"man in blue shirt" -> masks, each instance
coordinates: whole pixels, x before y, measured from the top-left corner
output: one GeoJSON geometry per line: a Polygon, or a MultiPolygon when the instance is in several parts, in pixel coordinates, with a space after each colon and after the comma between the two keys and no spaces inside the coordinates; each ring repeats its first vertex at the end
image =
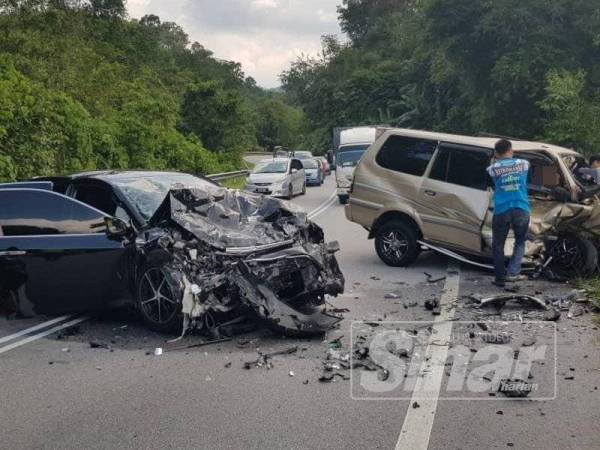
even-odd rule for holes
{"type": "Polygon", "coordinates": [[[521,281],[527,278],[520,274],[522,260],[524,253],[530,218],[530,210],[527,192],[527,182],[529,166],[529,161],[513,158],[513,151],[511,142],[502,138],[495,145],[495,152],[496,160],[487,170],[495,184],[494,203],[494,214],[492,227],[493,235],[493,253],[495,276],[495,284],[500,287],[504,286],[506,281],[521,281]],[[504,249],[506,240],[511,227],[513,229],[515,240],[513,254],[506,269],[504,249]]]}

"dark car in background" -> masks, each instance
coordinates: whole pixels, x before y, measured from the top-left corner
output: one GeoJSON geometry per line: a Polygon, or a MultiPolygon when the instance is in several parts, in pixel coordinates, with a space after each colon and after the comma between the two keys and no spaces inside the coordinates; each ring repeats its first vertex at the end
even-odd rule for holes
{"type": "Polygon", "coordinates": [[[160,172],[106,171],[79,174],[67,177],[38,178],[34,182],[0,185],[0,301],[9,302],[22,315],[87,311],[132,304],[150,328],[159,331],[172,331],[195,322],[205,322],[208,314],[216,316],[224,311],[249,313],[283,331],[309,334],[326,330],[338,320],[314,308],[324,303],[325,294],[336,295],[343,291],[343,278],[333,254],[337,247],[325,245],[322,230],[306,218],[306,214],[287,202],[260,195],[228,190],[207,179],[182,173],[160,172]],[[193,286],[206,295],[190,293],[193,286]]]}

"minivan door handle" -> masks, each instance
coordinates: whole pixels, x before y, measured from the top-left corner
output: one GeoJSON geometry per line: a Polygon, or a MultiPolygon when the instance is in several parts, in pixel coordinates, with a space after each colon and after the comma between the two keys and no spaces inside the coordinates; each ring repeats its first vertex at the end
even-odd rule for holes
{"type": "Polygon", "coordinates": [[[6,251],[0,251],[0,256],[22,256],[26,254],[26,251],[18,250],[8,250],[6,251]]]}
{"type": "Polygon", "coordinates": [[[424,192],[426,196],[427,195],[432,197],[436,196],[436,192],[434,191],[429,190],[425,190],[424,192]]]}

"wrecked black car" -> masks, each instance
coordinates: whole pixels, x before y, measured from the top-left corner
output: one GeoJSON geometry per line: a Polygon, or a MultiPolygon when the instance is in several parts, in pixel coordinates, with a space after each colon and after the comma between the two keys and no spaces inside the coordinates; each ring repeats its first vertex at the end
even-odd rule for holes
{"type": "Polygon", "coordinates": [[[150,329],[168,332],[193,328],[208,329],[236,317],[253,318],[282,333],[297,335],[310,335],[325,332],[341,319],[324,311],[325,296],[343,293],[344,279],[333,254],[339,249],[336,242],[325,244],[323,231],[293,204],[273,198],[226,189],[207,179],[179,173],[156,172],[107,171],[41,179],[25,184],[0,185],[0,299],[19,314],[89,311],[126,304],[133,305],[150,329]]]}

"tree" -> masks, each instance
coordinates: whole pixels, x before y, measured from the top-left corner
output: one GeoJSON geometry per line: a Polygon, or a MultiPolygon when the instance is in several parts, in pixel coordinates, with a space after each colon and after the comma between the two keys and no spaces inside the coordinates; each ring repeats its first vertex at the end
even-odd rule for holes
{"type": "Polygon", "coordinates": [[[45,175],[66,173],[91,168],[95,165],[92,150],[89,116],[83,107],[64,95],[47,90],[42,86],[29,80],[17,71],[9,61],[1,60],[0,66],[0,178],[5,181],[26,178],[36,175],[45,175]]]}
{"type": "Polygon", "coordinates": [[[239,92],[232,90],[225,89],[222,83],[213,81],[195,83],[189,86],[183,97],[180,128],[184,134],[192,133],[199,137],[205,146],[211,150],[221,152],[231,152],[238,155],[256,144],[249,124],[253,122],[250,111],[239,92]]]}

